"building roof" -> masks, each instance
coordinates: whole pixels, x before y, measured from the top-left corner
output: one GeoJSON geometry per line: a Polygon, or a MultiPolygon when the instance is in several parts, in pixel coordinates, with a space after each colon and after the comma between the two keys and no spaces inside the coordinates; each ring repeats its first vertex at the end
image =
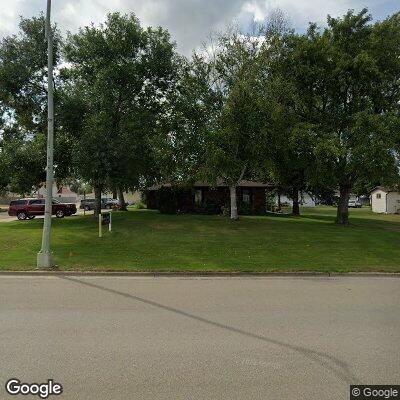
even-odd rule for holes
{"type": "Polygon", "coordinates": [[[387,193],[394,192],[400,192],[400,188],[392,187],[381,186],[377,186],[370,192],[372,193],[379,190],[387,193]]]}
{"type": "Polygon", "coordinates": [[[70,195],[76,195],[76,193],[71,190],[69,186],[62,186],[62,187],[58,189],[57,194],[70,195]]]}
{"type": "MultiPolygon", "coordinates": [[[[255,181],[246,180],[242,180],[238,183],[237,187],[248,187],[261,188],[265,188],[273,186],[272,184],[255,181]]],[[[197,181],[191,186],[196,187],[227,187],[228,185],[221,179],[219,179],[215,185],[211,185],[208,183],[204,181],[197,181]]],[[[161,184],[152,186],[147,189],[148,190],[157,190],[161,188],[162,187],[172,187],[171,183],[164,183],[166,184],[161,184]]]]}

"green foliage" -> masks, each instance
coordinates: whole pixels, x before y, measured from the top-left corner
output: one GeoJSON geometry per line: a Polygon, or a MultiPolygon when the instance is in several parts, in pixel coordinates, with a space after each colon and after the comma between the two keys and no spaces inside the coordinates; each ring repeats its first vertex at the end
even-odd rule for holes
{"type": "Polygon", "coordinates": [[[269,192],[267,193],[266,204],[266,211],[275,211],[275,193],[271,193],[269,192]]]}
{"type": "Polygon", "coordinates": [[[175,88],[169,92],[164,103],[166,110],[165,117],[161,119],[155,145],[157,150],[157,162],[160,166],[161,173],[166,181],[189,181],[198,176],[199,169],[204,165],[206,147],[208,142],[208,137],[215,127],[215,117],[220,101],[218,94],[211,90],[209,84],[209,68],[207,63],[203,62],[203,59],[195,55],[191,61],[181,60],[177,67],[180,78],[176,83],[175,88]]]}
{"type": "MultiPolygon", "coordinates": [[[[400,46],[400,12],[374,24],[366,9],[358,13],[350,11],[341,18],[328,17],[327,26],[321,30],[313,23],[305,34],[293,34],[282,15],[275,15],[268,24],[264,37],[253,37],[231,30],[219,37],[208,53],[195,54],[190,62],[177,55],[169,33],[161,28],[143,28],[135,15],[109,14],[104,24],[82,28],[77,34],[69,34],[62,50],[60,33],[54,28],[54,62],[57,70],[63,55],[66,66],[56,76],[55,174],[57,183],[73,176],[80,182],[89,182],[100,194],[101,188],[121,191],[145,187],[154,180],[174,182],[202,178],[212,184],[221,179],[233,187],[243,178],[273,181],[283,192],[310,190],[330,202],[336,189],[341,189],[344,197],[352,190],[365,194],[377,184],[390,185],[399,182],[400,138],[400,46]]],[[[19,34],[4,38],[0,44],[0,170],[0,188],[27,194],[44,180],[47,109],[47,46],[44,35],[44,16],[21,20],[19,34]]],[[[175,213],[184,208],[174,187],[168,195],[162,191],[161,212],[175,213]]],[[[219,212],[215,204],[205,202],[196,211],[204,213],[219,212]]],[[[241,205],[238,213],[248,214],[247,205],[241,205]]]]}
{"type": "Polygon", "coordinates": [[[135,204],[134,204],[133,208],[139,210],[147,209],[147,207],[145,203],[141,201],[139,202],[135,204]]]}
{"type": "MultiPolygon", "coordinates": [[[[0,42],[0,137],[2,138],[0,146],[0,164],[3,173],[8,175],[0,177],[0,187],[21,194],[26,194],[37,188],[45,179],[46,154],[45,135],[47,128],[47,45],[44,32],[45,26],[44,15],[28,19],[21,18],[19,34],[6,37],[0,42]]],[[[61,179],[69,175],[70,158],[69,154],[70,146],[65,146],[66,138],[59,134],[59,125],[56,123],[55,140],[55,170],[56,178],[61,179]]],[[[60,54],[61,38],[57,29],[53,26],[54,46],[54,64],[56,68],[60,61],[60,54]]],[[[56,90],[56,107],[59,94],[56,90]]],[[[59,81],[56,76],[55,84],[60,85],[59,81]]]]}
{"type": "MultiPolygon", "coordinates": [[[[322,64],[323,60],[314,64],[322,73],[315,85],[322,84],[321,80],[325,79],[325,87],[317,91],[316,101],[326,102],[325,110],[318,106],[321,111],[319,138],[316,150],[319,155],[319,171],[330,171],[331,178],[339,185],[349,184],[353,186],[365,175],[370,179],[394,176],[397,169],[394,151],[395,136],[400,133],[391,130],[393,119],[399,118],[391,110],[399,110],[398,97],[392,95],[394,90],[399,94],[399,89],[393,83],[393,76],[400,72],[400,64],[391,63],[392,69],[382,64],[390,53],[393,59],[399,59],[400,48],[391,41],[383,50],[376,47],[376,30],[382,31],[384,24],[369,25],[370,17],[365,9],[358,14],[349,13],[342,19],[328,18],[329,26],[320,37],[310,38],[312,46],[326,43],[323,52],[324,59],[332,59],[331,65],[322,64]],[[385,74],[380,73],[384,70],[385,74]]],[[[389,24],[391,33],[400,38],[400,18],[396,17],[396,26],[389,24]]]]}
{"type": "Polygon", "coordinates": [[[8,186],[10,181],[10,174],[11,176],[10,165],[9,160],[2,147],[0,147],[1,148],[0,155],[0,172],[1,170],[0,177],[0,192],[3,194],[8,186]]]}
{"type": "Polygon", "coordinates": [[[161,187],[157,192],[157,202],[159,211],[164,214],[176,214],[181,211],[180,208],[180,199],[189,193],[192,194],[190,190],[186,188],[178,186],[174,186],[172,187],[161,187]]]}
{"type": "Polygon", "coordinates": [[[46,162],[45,156],[46,152],[46,142],[45,136],[38,134],[29,140],[23,137],[23,135],[19,136],[13,129],[7,129],[4,133],[0,148],[0,171],[1,169],[0,187],[4,190],[6,190],[23,195],[28,194],[39,187],[41,182],[45,181],[45,173],[44,166],[46,162]]]}
{"type": "Polygon", "coordinates": [[[80,195],[84,195],[92,192],[93,190],[92,186],[86,182],[83,181],[79,179],[73,178],[69,179],[65,182],[69,186],[72,191],[80,195]]]}
{"type": "Polygon", "coordinates": [[[222,212],[223,216],[229,216],[230,214],[230,207],[228,206],[223,206],[222,208],[222,212]]]}
{"type": "Polygon", "coordinates": [[[221,207],[214,201],[210,199],[205,199],[201,204],[197,204],[195,207],[194,212],[200,214],[204,214],[208,215],[219,214],[221,213],[221,207]]]}
{"type": "Polygon", "coordinates": [[[213,108],[213,119],[214,123],[205,139],[204,159],[201,168],[201,173],[209,182],[215,182],[222,177],[230,185],[236,185],[245,175],[250,176],[260,158],[260,116],[257,96],[254,95],[256,84],[254,70],[254,65],[259,49],[259,44],[251,38],[233,31],[219,37],[217,41],[218,45],[213,51],[213,55],[207,59],[196,58],[196,62],[206,64],[203,68],[207,71],[206,84],[215,101],[213,108]]]}
{"type": "MultiPolygon", "coordinates": [[[[0,44],[0,103],[3,109],[12,119],[13,123],[28,134],[43,133],[47,125],[47,92],[46,88],[47,74],[47,42],[45,38],[45,17],[41,15],[30,19],[21,18],[19,26],[20,30],[18,35],[5,37],[0,44]]],[[[54,27],[54,65],[57,66],[60,59],[60,51],[61,37],[54,27]]]]}
{"type": "Polygon", "coordinates": [[[242,202],[242,203],[239,204],[238,211],[239,215],[251,215],[253,211],[253,210],[250,204],[242,202]]]}
{"type": "MultiPolygon", "coordinates": [[[[273,70],[278,77],[277,96],[279,107],[274,109],[282,110],[284,134],[288,140],[278,141],[278,147],[272,142],[272,149],[278,149],[271,170],[283,187],[294,179],[294,186],[317,188],[321,193],[340,188],[344,197],[363,182],[395,182],[398,175],[399,159],[396,145],[399,141],[400,131],[394,127],[399,125],[399,85],[395,83],[400,71],[400,49],[398,45],[400,38],[400,15],[396,14],[384,21],[372,25],[370,16],[365,9],[358,13],[351,11],[341,18],[328,18],[328,26],[321,31],[313,23],[305,35],[290,35],[286,37],[282,51],[277,59],[273,70]],[[281,82],[286,89],[281,96],[281,82]]],[[[347,206],[338,212],[338,220],[347,223],[347,206]]]]}
{"type": "Polygon", "coordinates": [[[69,115],[73,118],[66,128],[76,137],[74,149],[74,163],[77,173],[83,178],[96,186],[124,189],[134,189],[145,185],[157,176],[159,167],[157,162],[156,153],[157,136],[166,111],[165,99],[177,78],[177,57],[168,32],[160,28],[142,28],[139,21],[133,14],[127,15],[113,13],[108,15],[106,22],[98,27],[92,26],[80,30],[78,34],[69,35],[65,47],[65,55],[70,67],[62,72],[69,82],[69,100],[65,104],[76,103],[69,115]]]}

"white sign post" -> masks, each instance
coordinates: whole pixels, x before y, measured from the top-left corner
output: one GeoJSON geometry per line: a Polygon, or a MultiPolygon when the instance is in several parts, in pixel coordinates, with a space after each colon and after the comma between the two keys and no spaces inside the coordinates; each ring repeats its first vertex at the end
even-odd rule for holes
{"type": "Polygon", "coordinates": [[[98,217],[99,218],[98,223],[99,234],[99,238],[102,238],[102,214],[100,213],[98,217]]]}

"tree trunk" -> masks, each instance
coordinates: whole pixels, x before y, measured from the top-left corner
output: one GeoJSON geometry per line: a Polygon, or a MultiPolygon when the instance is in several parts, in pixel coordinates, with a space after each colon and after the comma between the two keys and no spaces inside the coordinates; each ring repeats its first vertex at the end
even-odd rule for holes
{"type": "MultiPolygon", "coordinates": [[[[84,191],[83,194],[83,200],[86,200],[86,191],[84,191]]],[[[85,207],[83,213],[84,211],[84,215],[86,215],[86,212],[85,207]]]]}
{"type": "Polygon", "coordinates": [[[118,191],[119,209],[122,211],[127,211],[126,202],[125,204],[124,194],[122,188],[118,187],[118,191]]]}
{"type": "Polygon", "coordinates": [[[277,207],[277,211],[280,212],[282,207],[281,202],[281,194],[280,190],[278,190],[277,195],[278,199],[277,204],[278,202],[277,207]]]}
{"type": "Polygon", "coordinates": [[[340,185],[340,196],[337,211],[336,223],[342,225],[347,225],[349,224],[349,220],[348,215],[349,217],[348,208],[348,204],[352,188],[351,186],[345,185],[340,185]]]}
{"type": "Polygon", "coordinates": [[[94,210],[94,217],[97,218],[98,218],[99,214],[101,214],[101,199],[102,187],[98,185],[95,185],[94,188],[95,199],[94,210]]]}
{"type": "Polygon", "coordinates": [[[116,189],[113,189],[112,193],[113,199],[117,199],[118,198],[118,194],[116,189]]]}
{"type": "Polygon", "coordinates": [[[230,191],[231,212],[231,220],[235,220],[235,221],[239,219],[238,214],[237,204],[236,185],[234,185],[229,187],[230,191]]]}
{"type": "Polygon", "coordinates": [[[300,215],[299,198],[299,191],[295,186],[292,190],[292,198],[293,202],[292,209],[292,214],[298,216],[300,215]]]}

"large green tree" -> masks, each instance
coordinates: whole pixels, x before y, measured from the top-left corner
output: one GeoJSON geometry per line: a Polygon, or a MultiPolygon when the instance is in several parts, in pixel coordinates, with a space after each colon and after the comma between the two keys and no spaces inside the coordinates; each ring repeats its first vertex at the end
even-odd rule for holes
{"type": "Polygon", "coordinates": [[[287,24],[279,24],[277,28],[267,31],[266,43],[259,55],[257,63],[257,95],[259,96],[260,112],[261,117],[259,123],[262,130],[263,163],[261,173],[264,178],[274,184],[278,193],[278,200],[281,193],[286,193],[293,201],[292,214],[300,215],[299,198],[299,192],[308,189],[307,177],[314,164],[313,149],[314,134],[312,125],[302,119],[296,106],[295,96],[296,92],[292,81],[288,78],[292,73],[293,66],[286,62],[291,52],[291,44],[296,36],[289,28],[287,24]]]}
{"type": "Polygon", "coordinates": [[[195,55],[191,61],[181,60],[179,68],[179,80],[165,99],[163,116],[159,121],[159,127],[155,145],[157,162],[160,173],[160,181],[173,183],[194,181],[199,178],[199,171],[204,161],[208,134],[215,125],[215,119],[220,109],[220,96],[209,88],[209,66],[200,58],[195,55]]]}
{"type": "MultiPolygon", "coordinates": [[[[0,112],[1,116],[0,135],[2,136],[0,156],[3,167],[8,170],[7,179],[2,179],[1,183],[9,190],[22,194],[29,193],[43,182],[45,178],[47,113],[47,43],[45,39],[45,18],[41,15],[30,19],[21,18],[19,34],[4,38],[0,44],[0,112]]],[[[55,159],[55,168],[56,179],[62,180],[69,173],[68,169],[70,162],[67,156],[69,148],[61,145],[62,141],[56,122],[55,139],[56,146],[55,159]]],[[[54,26],[54,64],[56,69],[60,62],[60,53],[61,37],[54,26]]],[[[56,78],[56,106],[58,105],[59,85],[60,81],[56,78]]]]}
{"type": "Polygon", "coordinates": [[[202,152],[197,160],[198,166],[195,176],[205,179],[214,185],[221,178],[230,189],[231,219],[238,220],[236,192],[238,183],[244,178],[251,176],[260,157],[260,139],[258,98],[255,94],[254,63],[262,43],[259,37],[246,36],[236,31],[231,30],[219,36],[207,52],[200,53],[194,56],[191,63],[192,75],[197,82],[192,86],[197,90],[190,92],[194,97],[195,110],[200,112],[201,117],[196,120],[196,130],[201,146],[196,148],[202,152]]]}
{"type": "Polygon", "coordinates": [[[154,154],[154,138],[159,130],[159,122],[165,109],[164,102],[177,78],[179,59],[176,54],[168,32],[160,28],[142,28],[135,15],[108,14],[106,22],[98,27],[92,26],[80,30],[77,34],[69,35],[65,48],[65,55],[70,67],[66,73],[70,78],[71,89],[80,104],[85,104],[74,148],[74,163],[78,174],[93,185],[97,201],[96,212],[99,212],[101,191],[109,186],[109,189],[118,189],[121,208],[125,207],[122,191],[137,188],[153,177],[156,173],[154,154]]]}
{"type": "Polygon", "coordinates": [[[293,83],[294,89],[293,102],[302,122],[312,125],[316,134],[313,151],[317,162],[311,179],[320,181],[324,187],[338,187],[340,194],[336,222],[340,224],[348,224],[348,200],[353,189],[362,181],[393,181],[398,173],[398,159],[395,148],[399,133],[394,127],[398,126],[400,90],[399,80],[400,74],[400,15],[396,14],[381,22],[373,24],[366,9],[356,14],[350,10],[343,18],[328,18],[328,25],[322,32],[313,23],[305,35],[293,37],[286,62],[287,78],[293,83]]]}

